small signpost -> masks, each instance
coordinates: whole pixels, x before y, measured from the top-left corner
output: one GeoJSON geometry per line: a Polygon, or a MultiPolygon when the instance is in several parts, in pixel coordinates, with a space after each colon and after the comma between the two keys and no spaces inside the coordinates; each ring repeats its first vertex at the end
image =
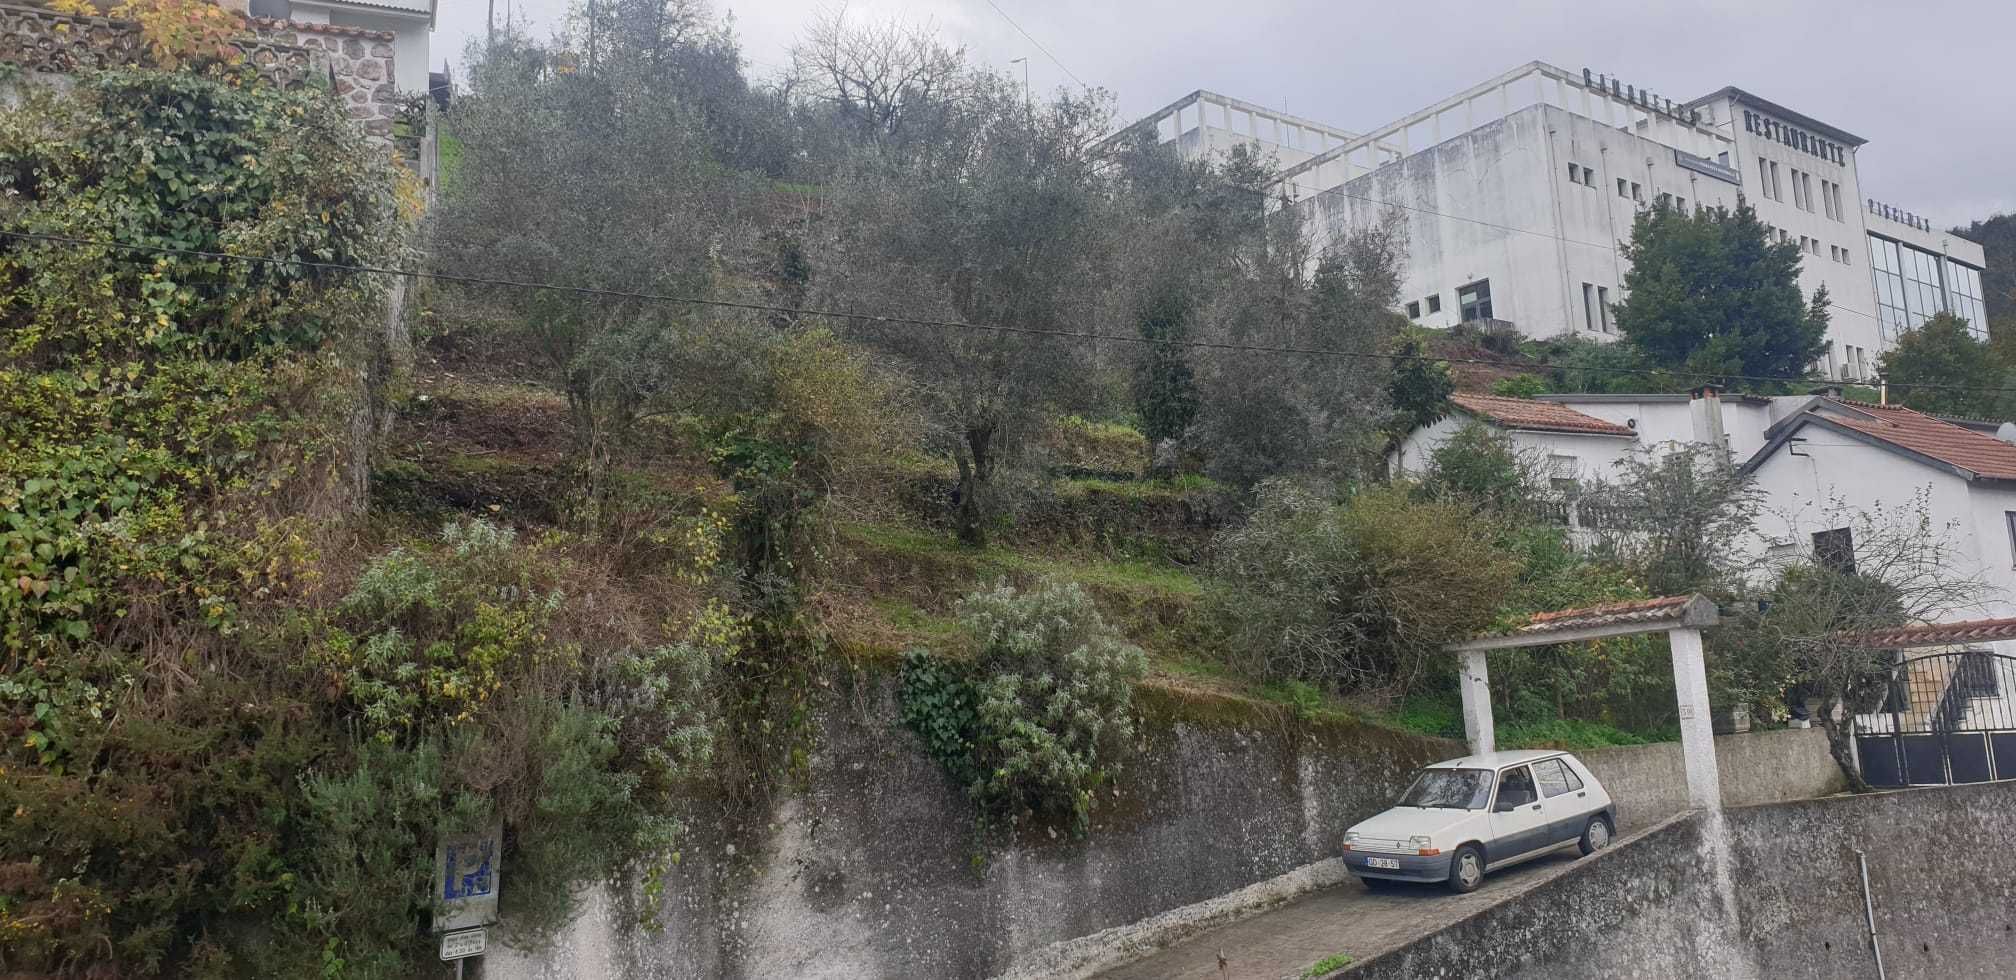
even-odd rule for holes
{"type": "Polygon", "coordinates": [[[440,959],[456,962],[458,978],[462,976],[464,960],[485,953],[487,941],[486,927],[496,922],[500,882],[501,824],[470,834],[442,835],[437,842],[433,898],[435,910],[433,928],[441,934],[440,959]]]}

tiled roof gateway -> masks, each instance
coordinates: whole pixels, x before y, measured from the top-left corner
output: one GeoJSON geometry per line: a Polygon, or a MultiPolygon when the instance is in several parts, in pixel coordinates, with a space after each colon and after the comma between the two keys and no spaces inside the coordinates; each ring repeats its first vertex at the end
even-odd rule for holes
{"type": "Polygon", "coordinates": [[[1518,646],[1537,646],[1606,636],[1716,625],[1720,620],[1714,602],[1698,594],[1691,594],[1605,604],[1531,615],[1525,622],[1508,629],[1450,645],[1451,650],[1504,648],[1518,646]]]}
{"type": "Polygon", "coordinates": [[[1560,404],[1519,398],[1468,393],[1458,393],[1451,396],[1451,402],[1468,414],[1507,429],[1580,433],[1634,437],[1636,432],[1627,426],[1594,417],[1560,404]]]}

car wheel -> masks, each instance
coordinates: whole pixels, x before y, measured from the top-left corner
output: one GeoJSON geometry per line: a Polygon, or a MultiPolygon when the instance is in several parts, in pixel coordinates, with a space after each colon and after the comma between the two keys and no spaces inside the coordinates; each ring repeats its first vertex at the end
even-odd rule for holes
{"type": "Polygon", "coordinates": [[[1368,891],[1380,891],[1387,890],[1392,883],[1389,879],[1385,879],[1373,877],[1361,877],[1360,880],[1368,891]]]}
{"type": "Polygon", "coordinates": [[[1580,853],[1585,856],[1608,847],[1613,837],[1613,829],[1608,818],[1598,814],[1590,819],[1579,841],[1580,853]]]}
{"type": "Polygon", "coordinates": [[[1483,853],[1480,848],[1472,844],[1466,844],[1459,848],[1452,858],[1448,884],[1451,889],[1460,893],[1472,892],[1481,884],[1485,873],[1485,861],[1483,853]]]}

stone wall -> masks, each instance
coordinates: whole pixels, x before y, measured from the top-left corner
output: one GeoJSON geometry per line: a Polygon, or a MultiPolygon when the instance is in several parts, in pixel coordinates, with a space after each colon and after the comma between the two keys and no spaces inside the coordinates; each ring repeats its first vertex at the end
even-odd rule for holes
{"type": "MultiPolygon", "coordinates": [[[[1827,796],[1845,790],[1845,782],[1828,749],[1824,730],[1813,728],[1801,730],[1780,730],[1716,736],[1715,743],[1723,801],[1728,805],[1748,805],[1827,796]]],[[[1645,827],[1688,808],[1684,766],[1679,742],[1576,752],[1618,802],[1619,831],[1627,832],[1645,827]]]]}
{"type": "Polygon", "coordinates": [[[2016,782],[1785,802],[1678,818],[1432,936],[1356,965],[1341,975],[1350,978],[1521,978],[1661,978],[1702,976],[1802,980],[1876,975],[1856,850],[1867,855],[1870,893],[1886,974],[1898,980],[1989,980],[2016,972],[2016,782]]]}
{"type": "Polygon", "coordinates": [[[395,82],[393,33],[325,24],[310,24],[262,18],[250,20],[261,36],[278,38],[315,54],[319,64],[326,70],[335,94],[369,137],[390,140],[401,103],[395,82]]]}
{"type": "MultiPolygon", "coordinates": [[[[325,80],[368,136],[389,142],[401,103],[394,84],[392,34],[380,31],[249,17],[248,32],[237,48],[268,83],[291,89],[325,80]]],[[[58,80],[73,73],[148,63],[147,51],[136,24],[125,21],[60,14],[41,7],[0,3],[0,63],[14,65],[29,75],[58,80]]]]}
{"type": "Polygon", "coordinates": [[[532,956],[499,948],[486,957],[485,980],[584,977],[982,977],[999,973],[1047,945],[1204,900],[1329,857],[1346,826],[1386,807],[1415,766],[1460,754],[1457,744],[1353,724],[1307,725],[1267,709],[1150,699],[1139,751],[1103,799],[1085,840],[1047,837],[1011,844],[977,837],[969,804],[896,719],[893,682],[881,676],[834,697],[819,720],[819,745],[805,789],[760,813],[702,819],[686,845],[661,933],[650,933],[624,924],[635,905],[629,893],[602,891],[555,947],[532,956]]]}

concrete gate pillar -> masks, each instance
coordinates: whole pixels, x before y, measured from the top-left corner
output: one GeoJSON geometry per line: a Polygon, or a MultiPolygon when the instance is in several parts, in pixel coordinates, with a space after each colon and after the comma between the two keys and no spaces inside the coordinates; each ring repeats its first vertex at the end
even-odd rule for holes
{"type": "Polygon", "coordinates": [[[1462,665],[1460,671],[1460,690],[1466,737],[1472,754],[1495,752],[1495,731],[1490,695],[1486,650],[1470,650],[1462,653],[1462,665]]]}
{"type": "Polygon", "coordinates": [[[1682,628],[1668,631],[1673,669],[1684,763],[1690,806],[1720,809],[1719,769],[1715,752],[1711,711],[1705,674],[1705,664],[1700,629],[1682,628]]]}

